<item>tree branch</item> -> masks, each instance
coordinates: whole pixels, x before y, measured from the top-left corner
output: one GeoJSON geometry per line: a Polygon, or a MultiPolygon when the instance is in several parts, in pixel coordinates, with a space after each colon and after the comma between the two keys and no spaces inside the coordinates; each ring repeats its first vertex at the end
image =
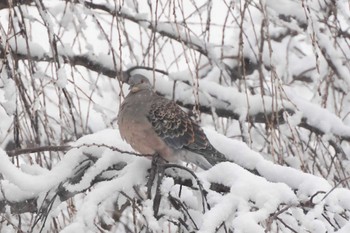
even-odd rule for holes
{"type": "Polygon", "coordinates": [[[6,151],[9,157],[12,157],[17,156],[22,154],[33,153],[37,153],[49,151],[52,152],[64,152],[70,150],[72,147],[68,145],[61,145],[57,146],[49,146],[35,147],[31,148],[17,149],[6,151]]]}
{"type": "MultiPolygon", "coordinates": [[[[75,168],[76,172],[75,175],[69,178],[66,182],[62,182],[56,189],[48,191],[51,193],[55,193],[61,202],[63,202],[76,195],[84,192],[89,189],[96,184],[104,181],[112,179],[110,178],[105,178],[102,173],[96,176],[93,180],[89,187],[79,191],[72,192],[67,190],[65,187],[70,184],[77,184],[81,180],[87,169],[94,165],[97,159],[93,157],[88,157],[88,159],[82,162],[79,167],[75,168]]],[[[5,213],[8,208],[9,208],[12,214],[18,214],[30,212],[31,213],[36,213],[40,210],[41,211],[46,211],[46,205],[52,200],[44,200],[43,206],[38,206],[37,201],[39,197],[30,198],[16,202],[10,202],[6,200],[0,200],[0,213],[5,213]]],[[[177,176],[179,175],[172,176],[168,173],[166,177],[172,177],[177,184],[198,190],[198,184],[194,184],[191,179],[177,176]]],[[[213,191],[220,192],[229,192],[230,188],[223,185],[214,184],[209,188],[213,191]]],[[[119,171],[123,169],[127,164],[124,162],[120,162],[108,168],[107,171],[119,171]]],[[[183,167],[181,166],[176,164],[176,167],[183,167]]],[[[185,166],[184,169],[189,170],[185,166]]],[[[170,163],[168,167],[172,166],[170,163]]]]}
{"type": "MultiPolygon", "coordinates": [[[[115,78],[117,77],[121,82],[124,76],[128,76],[131,70],[136,70],[134,67],[127,69],[129,70],[117,72],[114,68],[106,66],[105,64],[101,62],[97,59],[93,58],[92,55],[85,54],[83,55],[61,55],[65,63],[69,64],[73,66],[78,65],[82,66],[88,69],[105,75],[111,78],[115,78]]],[[[253,123],[260,123],[274,125],[284,124],[285,122],[283,115],[286,113],[293,115],[295,112],[295,110],[286,108],[284,109],[280,109],[276,112],[258,112],[254,114],[250,114],[246,117],[246,121],[253,123]]],[[[200,104],[198,109],[203,113],[212,114],[213,107],[217,116],[238,120],[242,119],[240,115],[226,108],[215,106],[200,104]]],[[[18,51],[16,51],[15,58],[23,60],[29,60],[50,62],[54,62],[53,58],[47,55],[41,57],[35,56],[29,57],[29,55],[21,53],[18,51]]],[[[298,126],[306,129],[316,134],[321,135],[325,133],[320,129],[314,126],[307,123],[307,118],[303,118],[301,122],[298,126]]],[[[179,105],[190,110],[194,108],[195,104],[193,103],[184,102],[179,100],[175,100],[179,105]]],[[[343,140],[350,141],[350,136],[338,135],[334,135],[343,140]]],[[[138,66],[137,69],[142,69],[149,70],[149,67],[142,67],[138,66]]],[[[221,100],[214,96],[210,96],[218,102],[221,102],[221,100]]],[[[4,54],[1,53],[2,50],[0,50],[0,57],[4,59],[4,54]]],[[[158,90],[156,92],[161,95],[163,94],[158,90]]],[[[221,103],[220,106],[225,106],[225,103],[221,103]]],[[[167,72],[163,71],[162,74],[167,74],[167,72]]]]}
{"type": "MultiPolygon", "coordinates": [[[[117,17],[124,18],[139,24],[146,25],[149,29],[157,32],[162,35],[183,43],[190,48],[208,57],[205,44],[198,43],[199,40],[191,40],[173,32],[163,30],[155,24],[129,12],[122,7],[103,4],[96,4],[92,2],[85,1],[84,4],[86,7],[107,12],[117,17]]],[[[117,71],[116,67],[112,67],[105,64],[93,55],[89,54],[69,55],[62,53],[60,55],[65,63],[75,66],[78,65],[107,76],[111,78],[118,78],[121,82],[123,75],[127,75],[132,68],[126,71],[117,71]]],[[[283,115],[286,113],[293,115],[296,110],[287,108],[281,109],[271,112],[259,112],[247,115],[245,120],[254,123],[260,123],[267,124],[271,126],[276,126],[285,123],[283,115]]],[[[221,106],[226,106],[224,102],[214,96],[211,96],[215,101],[221,103],[214,106],[206,105],[200,102],[199,109],[202,113],[213,114],[213,108],[217,116],[239,120],[240,120],[241,116],[231,110],[221,106]]],[[[15,58],[22,60],[29,60],[49,62],[55,62],[54,58],[48,54],[44,54],[43,56],[30,56],[27,54],[20,51],[11,50],[15,58]]],[[[307,118],[303,118],[301,122],[298,126],[306,129],[316,134],[321,135],[325,133],[321,129],[309,124],[307,118]]],[[[194,108],[196,104],[185,102],[180,100],[176,100],[177,104],[190,110],[194,108]]],[[[334,135],[343,140],[350,141],[350,135],[334,135]]],[[[5,58],[4,50],[0,50],[0,58],[5,58]]],[[[31,1],[16,1],[16,3],[27,3],[31,1]]],[[[149,69],[147,68],[137,67],[140,69],[149,69]]],[[[167,72],[160,72],[163,74],[167,74],[167,72]]],[[[160,94],[160,90],[156,91],[160,94]]]]}
{"type": "Polygon", "coordinates": [[[0,10],[10,8],[17,5],[27,5],[31,4],[34,0],[10,0],[12,1],[8,0],[3,0],[1,1],[0,2],[0,10]]]}

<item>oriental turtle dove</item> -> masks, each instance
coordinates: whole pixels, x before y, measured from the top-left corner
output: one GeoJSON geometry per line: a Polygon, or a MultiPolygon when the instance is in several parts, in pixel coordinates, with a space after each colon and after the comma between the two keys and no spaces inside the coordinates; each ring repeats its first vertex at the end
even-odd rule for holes
{"type": "Polygon", "coordinates": [[[174,102],[158,95],[152,91],[152,87],[148,79],[142,75],[136,74],[129,78],[128,83],[130,86],[130,92],[126,97],[120,108],[118,116],[118,124],[121,136],[126,141],[137,151],[145,155],[152,155],[157,154],[167,161],[174,162],[178,160],[182,160],[194,163],[204,169],[207,169],[219,162],[226,161],[225,156],[216,150],[210,143],[200,126],[196,123],[174,102]]]}

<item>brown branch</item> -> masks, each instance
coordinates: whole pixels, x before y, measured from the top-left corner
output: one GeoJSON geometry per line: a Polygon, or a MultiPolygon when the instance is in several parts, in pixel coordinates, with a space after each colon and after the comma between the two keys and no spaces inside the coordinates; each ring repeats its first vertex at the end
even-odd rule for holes
{"type": "MultiPolygon", "coordinates": [[[[118,72],[113,68],[105,66],[102,62],[101,64],[98,59],[94,59],[91,55],[86,54],[84,55],[80,55],[68,56],[62,55],[64,62],[69,64],[73,66],[78,65],[83,66],[88,69],[105,75],[111,78],[116,78],[117,76],[120,81],[123,76],[128,76],[131,71],[136,69],[136,68],[140,69],[149,70],[149,67],[133,67],[125,71],[118,72]]],[[[252,122],[259,123],[264,123],[269,122],[273,119],[273,123],[277,124],[277,122],[281,124],[284,123],[283,113],[286,111],[290,114],[294,114],[294,111],[290,109],[282,110],[278,112],[265,113],[263,112],[248,116],[248,120],[252,122]]],[[[34,56],[29,58],[27,54],[22,54],[16,50],[17,54],[14,56],[18,59],[39,61],[54,62],[53,58],[47,55],[40,57],[34,56]]],[[[238,120],[241,116],[235,113],[230,110],[223,108],[215,108],[216,114],[220,117],[232,118],[238,120]]],[[[212,114],[212,106],[200,105],[199,108],[200,111],[207,114],[212,114]]],[[[194,108],[194,104],[190,104],[181,102],[182,101],[177,100],[177,104],[190,110],[194,108]]],[[[0,50],[0,57],[4,57],[3,56],[0,50]]],[[[161,73],[165,74],[167,72],[163,72],[156,70],[161,73]]],[[[213,96],[214,99],[218,97],[213,96]]]]}
{"type": "Polygon", "coordinates": [[[4,9],[11,8],[14,6],[19,5],[28,5],[35,1],[33,0],[10,0],[12,1],[8,0],[1,0],[0,3],[0,10],[4,9]]]}
{"type": "MultiPolygon", "coordinates": [[[[72,66],[79,65],[84,67],[88,69],[104,75],[111,78],[115,78],[122,75],[121,73],[117,71],[113,68],[105,66],[102,62],[99,62],[99,59],[95,58],[91,55],[87,54],[73,55],[67,55],[61,54],[59,55],[63,58],[63,62],[72,66]]],[[[30,56],[26,53],[22,53],[21,51],[15,50],[17,51],[12,50],[12,53],[16,59],[17,60],[30,60],[38,62],[55,62],[56,58],[55,60],[51,55],[45,54],[42,56],[30,56]]],[[[0,58],[5,59],[6,53],[5,55],[1,49],[0,51],[0,58]]]]}
{"type": "Polygon", "coordinates": [[[70,150],[72,147],[68,145],[60,145],[58,146],[49,146],[35,147],[31,148],[17,149],[6,151],[9,157],[12,157],[17,156],[22,154],[37,153],[50,151],[51,152],[64,152],[70,150]]]}
{"type": "MultiPolygon", "coordinates": [[[[148,28],[157,32],[162,35],[178,41],[206,56],[208,56],[207,52],[204,47],[189,40],[185,41],[181,36],[177,37],[172,33],[160,30],[153,23],[126,13],[120,7],[120,9],[109,6],[85,1],[84,5],[90,8],[105,11],[117,17],[124,18],[139,24],[146,24],[148,28]]],[[[75,55],[61,55],[64,62],[73,66],[78,65],[82,66],[88,69],[102,74],[112,78],[120,78],[128,75],[130,71],[135,69],[135,67],[125,71],[118,71],[113,67],[107,66],[96,58],[89,54],[75,55]]],[[[283,116],[285,112],[291,115],[295,114],[293,109],[281,109],[276,112],[260,112],[256,114],[247,116],[246,121],[253,123],[259,123],[276,125],[285,123],[283,116]]],[[[212,107],[215,107],[215,113],[220,117],[230,118],[238,120],[242,118],[240,115],[223,107],[210,106],[201,104],[198,109],[203,113],[212,114],[212,107]]],[[[47,54],[40,57],[34,56],[29,57],[29,54],[24,54],[19,51],[12,51],[16,59],[38,61],[55,62],[54,58],[47,54]]],[[[315,126],[308,124],[305,117],[299,125],[299,126],[319,135],[323,135],[325,132],[315,126]]],[[[187,103],[177,100],[177,104],[190,110],[196,107],[191,103],[187,103]]],[[[336,135],[339,139],[343,140],[350,141],[350,136],[336,135]]],[[[5,58],[5,54],[0,49],[0,58],[5,58]]],[[[140,69],[150,69],[146,67],[136,67],[140,69]]],[[[165,74],[167,73],[158,70],[158,72],[165,74]]],[[[217,97],[213,96],[211,97],[218,99],[217,97]]]]}
{"type": "MultiPolygon", "coordinates": [[[[157,27],[160,23],[158,22],[157,24],[137,17],[134,17],[134,15],[125,13],[122,7],[115,6],[113,9],[111,4],[110,6],[103,4],[96,4],[92,2],[88,1],[84,1],[84,5],[89,8],[101,10],[107,12],[113,16],[122,18],[127,19],[135,23],[144,25],[147,24],[147,28],[151,30],[160,34],[161,35],[177,41],[184,44],[185,45],[189,48],[193,49],[205,56],[208,57],[208,53],[206,49],[204,44],[200,44],[196,43],[190,39],[185,39],[180,36],[176,36],[176,31],[168,32],[157,27]]],[[[171,25],[169,22],[169,26],[171,25]]]]}
{"type": "MultiPolygon", "coordinates": [[[[131,71],[139,69],[149,70],[149,67],[133,67],[125,71],[118,72],[113,68],[105,66],[102,62],[101,64],[98,59],[93,59],[90,55],[82,55],[66,56],[62,55],[64,62],[72,65],[73,66],[78,65],[83,66],[88,69],[105,75],[110,78],[114,78],[118,77],[118,79],[129,76],[131,71]]],[[[289,115],[294,115],[294,109],[285,109],[281,109],[277,112],[261,112],[247,116],[246,121],[253,123],[261,123],[265,124],[267,123],[275,125],[286,123],[283,116],[286,111],[289,115]]],[[[239,120],[241,118],[239,114],[237,114],[230,110],[225,108],[215,107],[214,105],[217,116],[239,120]]],[[[17,51],[16,58],[19,59],[27,60],[31,59],[37,61],[41,61],[54,62],[53,58],[46,55],[42,57],[36,57],[36,56],[29,58],[27,54],[22,54],[17,51]]],[[[323,135],[325,132],[318,128],[314,126],[307,123],[307,118],[303,118],[299,126],[308,130],[318,135],[323,135]]],[[[201,104],[199,107],[200,112],[208,114],[212,114],[213,106],[209,106],[201,104]]],[[[190,103],[185,103],[176,99],[177,104],[181,106],[190,110],[194,109],[194,104],[190,103]]],[[[342,140],[350,141],[350,136],[336,135],[342,140]]],[[[4,56],[0,51],[0,59],[4,56]]],[[[161,73],[166,74],[166,71],[162,72],[158,70],[161,73]]],[[[212,98],[217,98],[216,96],[212,96],[212,98]]],[[[161,94],[158,90],[157,94],[161,94]]]]}
{"type": "Polygon", "coordinates": [[[37,153],[49,151],[60,152],[65,152],[73,148],[92,147],[104,147],[109,149],[113,151],[117,151],[121,153],[130,154],[137,156],[144,156],[142,157],[148,156],[152,156],[150,155],[142,155],[134,152],[122,150],[116,147],[105,144],[99,144],[95,143],[87,144],[86,143],[76,146],[65,145],[53,146],[41,146],[29,148],[19,149],[10,150],[6,151],[9,157],[12,157],[17,156],[22,154],[33,153],[37,153]]]}
{"type": "Polygon", "coordinates": [[[6,213],[7,206],[8,207],[10,207],[10,210],[12,214],[30,213],[34,213],[37,212],[38,207],[37,204],[37,198],[31,198],[18,202],[9,202],[6,200],[0,200],[0,213],[6,213]]]}

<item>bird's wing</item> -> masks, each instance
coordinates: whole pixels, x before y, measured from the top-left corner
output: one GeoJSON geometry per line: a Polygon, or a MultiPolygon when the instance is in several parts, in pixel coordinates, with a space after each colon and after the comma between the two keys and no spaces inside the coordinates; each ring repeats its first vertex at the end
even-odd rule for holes
{"type": "Polygon", "coordinates": [[[219,161],[224,161],[224,156],[213,147],[208,140],[205,134],[198,124],[193,121],[176,103],[167,99],[157,96],[155,101],[152,104],[148,116],[147,116],[158,136],[162,138],[167,145],[174,149],[186,149],[195,153],[202,154],[212,165],[219,161]]]}
{"type": "Polygon", "coordinates": [[[203,132],[197,126],[197,130],[194,123],[183,110],[179,107],[173,102],[163,98],[156,96],[158,97],[151,107],[148,116],[148,118],[152,125],[155,131],[169,146],[175,149],[180,149],[191,144],[195,143],[199,143],[199,147],[201,144],[205,144],[205,136],[203,132]]]}

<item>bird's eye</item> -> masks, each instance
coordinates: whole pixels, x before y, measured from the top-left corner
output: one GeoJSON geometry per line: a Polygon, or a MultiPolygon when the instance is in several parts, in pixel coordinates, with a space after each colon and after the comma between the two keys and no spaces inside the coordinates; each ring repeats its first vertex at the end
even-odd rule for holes
{"type": "Polygon", "coordinates": [[[144,83],[144,80],[141,80],[141,83],[144,83]]]}

